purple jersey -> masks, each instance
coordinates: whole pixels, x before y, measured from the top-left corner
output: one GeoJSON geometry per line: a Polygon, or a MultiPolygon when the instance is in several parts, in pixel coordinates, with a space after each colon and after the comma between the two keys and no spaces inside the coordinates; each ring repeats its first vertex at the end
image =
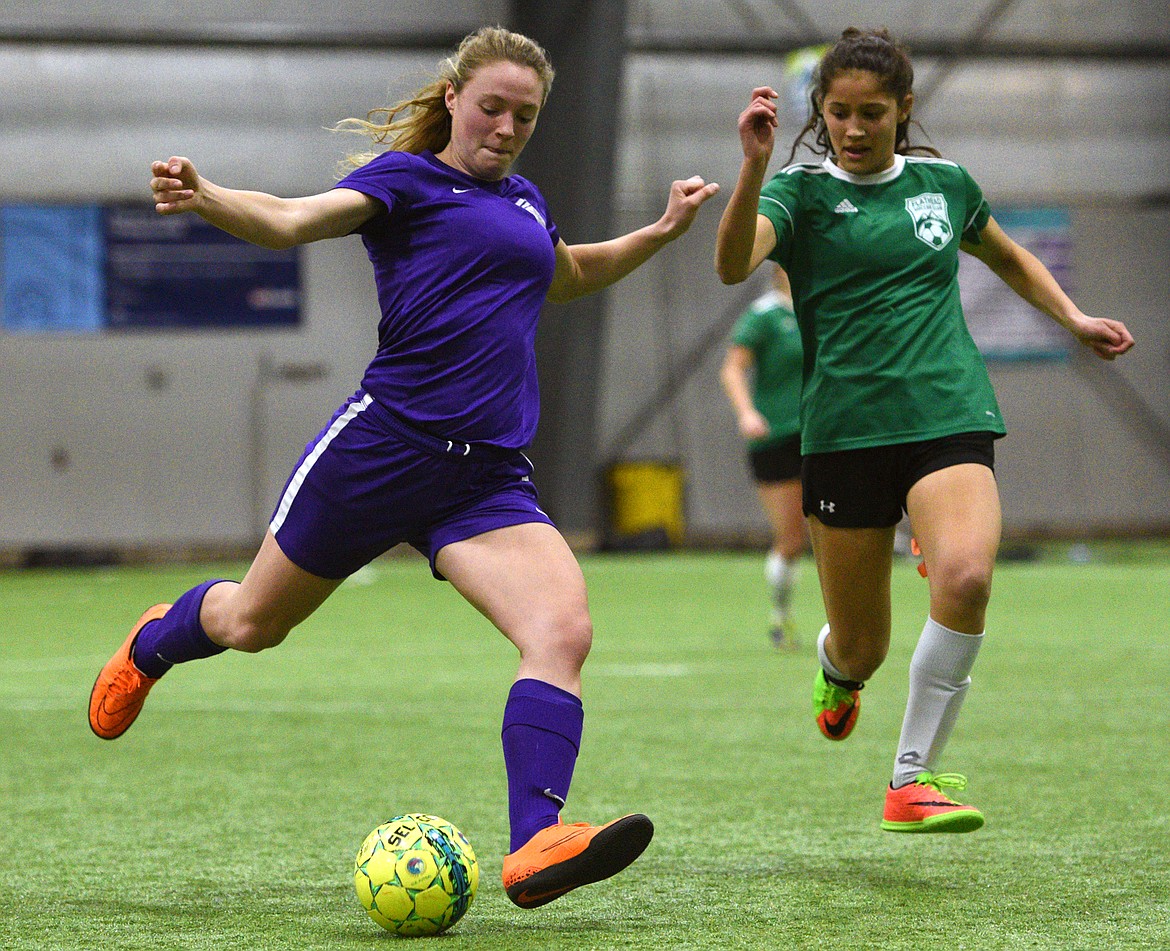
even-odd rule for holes
{"type": "Polygon", "coordinates": [[[549,218],[544,198],[532,183],[515,174],[493,182],[473,178],[443,163],[428,151],[418,155],[388,150],[337,184],[379,199],[387,208],[359,229],[374,269],[381,314],[378,351],[367,370],[361,387],[417,429],[447,438],[519,449],[532,442],[539,409],[534,340],[539,313],[553,277],[558,231],[549,218]]]}

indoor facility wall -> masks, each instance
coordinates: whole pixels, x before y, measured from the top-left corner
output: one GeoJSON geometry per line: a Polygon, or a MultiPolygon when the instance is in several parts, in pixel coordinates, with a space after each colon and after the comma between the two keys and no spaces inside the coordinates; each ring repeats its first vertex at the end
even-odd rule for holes
{"type": "MultiPolygon", "coordinates": [[[[71,545],[250,545],[256,540],[302,447],[357,385],[374,348],[378,315],[367,260],[357,237],[303,248],[304,322],[295,330],[0,335],[0,549],[71,545]]],[[[1124,318],[1139,339],[1135,353],[1114,365],[1011,366],[993,369],[1011,435],[999,445],[1008,530],[1084,531],[1170,525],[1170,474],[1165,451],[1145,423],[1170,420],[1170,336],[1160,277],[1170,248],[1170,120],[1154,104],[1167,87],[1168,67],[1147,62],[1025,63],[973,60],[949,75],[920,117],[935,146],[970,168],[993,203],[1067,204],[1072,214],[1075,295],[1088,311],[1124,318]]],[[[338,120],[384,104],[418,84],[444,51],[15,42],[0,45],[0,203],[148,203],[149,161],[186,154],[215,182],[291,195],[329,188],[339,159],[362,142],[327,131],[338,120]]],[[[753,85],[779,76],[778,62],[765,57],[635,54],[627,60],[615,232],[658,217],[671,179],[698,173],[731,188],[738,165],[735,119],[753,85]]],[[[600,418],[603,455],[630,420],[679,370],[713,326],[759,291],[758,282],[728,289],[713,275],[712,248],[722,198],[715,198],[689,233],[609,294],[600,418]]],[[[747,537],[763,529],[738,442],[716,378],[720,347],[700,358],[697,369],[624,448],[625,457],[678,458],[688,476],[688,522],[696,537],[747,537]]],[[[594,473],[585,472],[581,491],[595,491],[594,473]]],[[[521,168],[539,184],[540,168],[521,168]]]]}

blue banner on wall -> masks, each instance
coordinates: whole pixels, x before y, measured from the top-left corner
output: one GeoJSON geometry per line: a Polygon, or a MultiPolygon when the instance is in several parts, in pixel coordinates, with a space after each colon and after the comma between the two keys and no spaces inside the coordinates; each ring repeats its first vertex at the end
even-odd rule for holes
{"type": "Polygon", "coordinates": [[[0,206],[0,326],[12,332],[88,332],[100,330],[105,322],[104,249],[101,237],[101,209],[95,205],[62,207],[23,205],[0,206]]]}
{"type": "Polygon", "coordinates": [[[108,327],[115,329],[144,329],[290,326],[299,322],[299,285],[298,262],[295,250],[270,250],[236,239],[192,214],[160,216],[150,208],[129,207],[105,209],[106,278],[108,327]]]}
{"type": "Polygon", "coordinates": [[[277,251],[261,248],[230,236],[194,215],[160,216],[150,207],[53,206],[11,205],[0,208],[0,328],[15,332],[89,332],[107,330],[156,330],[290,327],[300,323],[299,256],[296,249],[277,251]]]}

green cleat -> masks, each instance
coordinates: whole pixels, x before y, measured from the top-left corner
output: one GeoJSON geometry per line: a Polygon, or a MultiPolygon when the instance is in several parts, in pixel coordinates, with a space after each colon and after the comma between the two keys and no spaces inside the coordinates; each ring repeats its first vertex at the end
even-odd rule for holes
{"type": "Polygon", "coordinates": [[[819,669],[814,681],[813,698],[813,705],[818,727],[826,738],[836,741],[845,740],[850,734],[857,721],[860,707],[859,688],[851,691],[829,681],[823,670],[819,669]]]}

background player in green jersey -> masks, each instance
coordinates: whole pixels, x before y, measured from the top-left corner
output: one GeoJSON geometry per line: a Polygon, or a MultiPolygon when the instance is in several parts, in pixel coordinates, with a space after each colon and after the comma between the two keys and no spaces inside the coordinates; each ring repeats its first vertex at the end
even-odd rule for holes
{"type": "Polygon", "coordinates": [[[985,368],[963,320],[957,287],[958,248],[978,257],[1025,300],[1050,316],[1103,359],[1112,359],[1133,347],[1124,323],[1083,314],[1038,259],[1007,237],[993,219],[978,187],[962,167],[909,145],[913,74],[909,59],[885,31],[848,30],[823,56],[813,80],[812,113],[792,150],[811,133],[823,163],[789,165],[764,185],[777,127],[775,89],[759,86],[737,122],[744,159],[718,231],[715,267],[724,283],[741,282],[769,257],[788,271],[806,352],[802,406],[803,498],[828,621],[817,642],[821,666],[813,692],[818,725],[829,739],[845,739],[857,721],[861,688],[886,658],[890,635],[890,582],[894,526],[906,510],[929,571],[930,612],[911,662],[909,696],[881,827],[904,832],[966,832],[984,824],[980,811],[954,801],[944,790],[964,788],[965,777],[935,771],[955,722],[981,642],[1000,530],[1000,508],[995,478],[993,440],[1005,432],[985,368]]]}
{"type": "Polygon", "coordinates": [[[789,281],[782,267],[773,267],[773,289],[753,302],[737,322],[719,376],[736,416],[739,432],[748,442],[748,458],[762,506],[771,527],[772,541],[764,566],[772,601],[770,635],[776,648],[793,651],[798,645],[790,615],[789,601],[799,558],[807,541],[801,500],[800,405],[803,348],[793,309],[789,281]]]}

